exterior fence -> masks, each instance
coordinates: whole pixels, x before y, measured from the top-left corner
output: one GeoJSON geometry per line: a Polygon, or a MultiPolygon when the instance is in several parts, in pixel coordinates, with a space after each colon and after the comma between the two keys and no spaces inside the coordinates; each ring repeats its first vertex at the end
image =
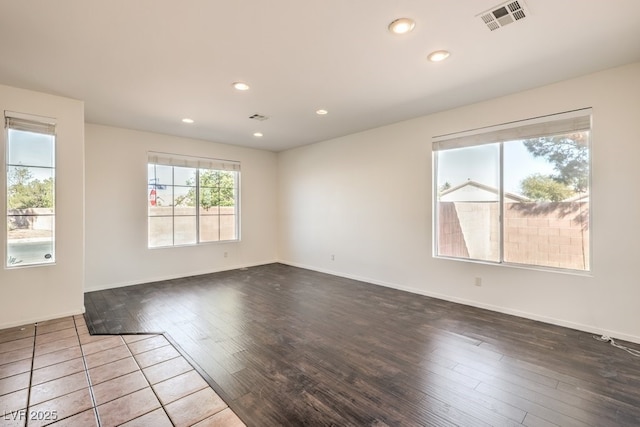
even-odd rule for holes
{"type": "Polygon", "coordinates": [[[7,212],[7,230],[9,239],[22,238],[39,237],[43,235],[50,235],[53,229],[54,223],[54,210],[50,208],[29,208],[27,209],[9,209],[7,212]]]}
{"type": "MultiPolygon", "coordinates": [[[[522,203],[504,203],[504,262],[583,270],[589,270],[589,202],[520,202],[522,203]]],[[[499,204],[495,202],[439,202],[438,221],[438,255],[493,261],[500,261],[500,239],[499,204]]]]}
{"type": "Polygon", "coordinates": [[[196,236],[196,216],[197,212],[195,207],[178,207],[174,208],[170,207],[150,207],[149,212],[149,245],[153,247],[171,245],[193,244],[197,241],[204,242],[211,242],[223,240],[233,240],[237,238],[235,207],[212,207],[208,209],[200,208],[199,236],[196,236]]]}

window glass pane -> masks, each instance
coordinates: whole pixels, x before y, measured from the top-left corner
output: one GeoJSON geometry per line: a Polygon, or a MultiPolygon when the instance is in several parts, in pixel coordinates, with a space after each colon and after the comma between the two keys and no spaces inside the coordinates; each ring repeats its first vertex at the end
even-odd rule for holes
{"type": "Polygon", "coordinates": [[[49,263],[54,261],[54,236],[53,225],[54,223],[52,215],[26,215],[24,216],[8,216],[7,221],[7,246],[8,266],[19,266],[33,264],[49,263]]]}
{"type": "Polygon", "coordinates": [[[173,168],[169,166],[150,164],[148,166],[148,214],[151,216],[158,216],[173,215],[172,202],[173,204],[173,168]]]}
{"type": "Polygon", "coordinates": [[[54,167],[54,136],[12,129],[8,129],[7,164],[12,165],[39,166],[50,167],[54,167]]]}
{"type": "Polygon", "coordinates": [[[150,248],[156,247],[171,246],[173,245],[173,217],[149,217],[148,220],[149,228],[148,232],[149,240],[148,244],[150,248]]]}
{"type": "Polygon", "coordinates": [[[174,245],[181,245],[196,244],[196,216],[175,216],[174,219],[174,245]]]}
{"type": "Polygon", "coordinates": [[[163,186],[162,189],[157,189],[153,187],[149,190],[149,199],[148,208],[150,216],[160,216],[173,215],[173,209],[172,205],[173,195],[173,186],[163,186]]]}
{"type": "Polygon", "coordinates": [[[439,151],[437,155],[437,178],[438,198],[437,202],[438,234],[437,251],[438,255],[499,262],[500,258],[500,224],[499,211],[500,189],[500,144],[489,144],[484,145],[439,151]]]}
{"type": "Polygon", "coordinates": [[[236,224],[236,215],[220,215],[220,240],[233,240],[237,239],[236,224]]]}
{"type": "Polygon", "coordinates": [[[54,206],[54,169],[50,168],[15,166],[7,166],[7,208],[10,210],[19,209],[23,210],[25,209],[48,208],[47,214],[52,214],[54,206]]]}
{"type": "MultiPolygon", "coordinates": [[[[178,166],[166,166],[148,163],[148,205],[149,227],[149,247],[196,244],[200,242],[212,242],[221,240],[220,213],[229,216],[225,221],[225,240],[236,240],[238,235],[237,224],[238,172],[178,166]],[[159,217],[166,217],[162,221],[159,217]]],[[[200,163],[195,158],[193,164],[200,163]]]]}
{"type": "Polygon", "coordinates": [[[220,175],[219,180],[220,184],[218,185],[223,188],[233,188],[236,186],[236,182],[237,172],[227,171],[220,171],[220,175]]]}
{"type": "Polygon", "coordinates": [[[220,187],[220,206],[236,206],[236,190],[232,187],[220,187]]]}
{"type": "Polygon", "coordinates": [[[186,186],[196,186],[196,173],[197,169],[192,168],[178,167],[173,167],[174,171],[174,176],[173,180],[175,185],[186,186]]]}
{"type": "Polygon", "coordinates": [[[200,215],[217,215],[219,212],[219,204],[220,192],[218,188],[204,188],[200,187],[200,215]]]}
{"type": "Polygon", "coordinates": [[[212,242],[220,240],[220,234],[219,215],[211,215],[207,216],[200,216],[200,242],[212,242]]]}
{"type": "Polygon", "coordinates": [[[169,166],[161,165],[155,165],[151,164],[148,166],[149,176],[149,186],[158,189],[162,189],[166,186],[173,185],[173,167],[169,166]]]}
{"type": "Polygon", "coordinates": [[[236,199],[235,194],[235,190],[232,188],[200,188],[200,207],[206,211],[218,206],[235,206],[236,199]]]}
{"type": "Polygon", "coordinates": [[[179,187],[175,186],[174,189],[174,215],[196,215],[196,187],[179,187]]]}
{"type": "MultiPolygon", "coordinates": [[[[590,270],[590,232],[589,228],[590,196],[590,132],[584,129],[591,120],[586,116],[577,121],[564,121],[555,134],[536,132],[528,139],[509,140],[499,143],[484,145],[434,144],[436,196],[436,255],[585,271],[590,270]],[[570,125],[580,130],[568,132],[570,125]]],[[[491,142],[490,137],[497,137],[498,130],[477,143],[491,142]]],[[[524,133],[517,130],[512,132],[514,138],[524,133]]],[[[544,129],[545,123],[535,123],[540,129],[544,129]]]]}
{"type": "Polygon", "coordinates": [[[521,194],[525,200],[511,198],[505,192],[504,211],[504,262],[582,270],[589,270],[589,132],[578,132],[572,134],[560,135],[517,141],[511,141],[504,144],[504,175],[505,191],[521,194]]]}
{"type": "Polygon", "coordinates": [[[199,184],[201,188],[215,188],[219,187],[220,181],[220,177],[221,171],[212,170],[208,169],[199,169],[199,184]]]}
{"type": "Polygon", "coordinates": [[[222,206],[224,207],[220,207],[220,214],[229,216],[230,215],[235,215],[235,207],[233,206],[222,206]]]}
{"type": "Polygon", "coordinates": [[[51,263],[55,262],[55,171],[54,166],[55,158],[55,136],[51,135],[13,129],[9,128],[7,132],[6,198],[7,250],[6,266],[10,267],[27,265],[51,263]]]}

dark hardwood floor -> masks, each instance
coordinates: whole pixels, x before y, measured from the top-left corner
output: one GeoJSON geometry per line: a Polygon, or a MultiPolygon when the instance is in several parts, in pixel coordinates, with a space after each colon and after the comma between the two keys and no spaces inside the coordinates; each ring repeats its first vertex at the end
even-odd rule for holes
{"type": "Polygon", "coordinates": [[[269,265],[95,292],[85,294],[86,318],[90,332],[100,334],[164,332],[199,366],[219,394],[248,426],[302,425],[311,426],[411,426],[424,425],[447,426],[640,426],[640,358],[593,339],[591,334],[280,264],[269,265]]]}

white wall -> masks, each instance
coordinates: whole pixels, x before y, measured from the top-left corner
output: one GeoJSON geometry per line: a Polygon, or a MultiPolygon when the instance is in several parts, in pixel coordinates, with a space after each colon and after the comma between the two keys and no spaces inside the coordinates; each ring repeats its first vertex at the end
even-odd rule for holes
{"type": "Polygon", "coordinates": [[[637,267],[640,257],[640,198],[635,194],[640,178],[640,62],[631,65],[488,101],[283,152],[278,157],[279,172],[278,185],[280,218],[279,255],[282,262],[473,305],[580,329],[640,342],[640,283],[637,267]],[[432,182],[431,137],[506,122],[575,109],[593,106],[592,159],[592,275],[586,276],[432,258],[432,182]],[[482,277],[482,287],[474,286],[475,277],[482,277]]]}
{"type": "MultiPolygon", "coordinates": [[[[2,307],[0,311],[0,329],[84,312],[83,289],[84,247],[84,106],[84,102],[0,85],[0,109],[55,118],[57,122],[56,155],[56,264],[15,268],[9,269],[0,267],[0,294],[2,298],[2,307]]],[[[6,213],[6,185],[4,177],[0,182],[0,204],[2,211],[6,213]]],[[[0,163],[5,164],[5,145],[6,131],[0,134],[0,163]]],[[[0,241],[6,242],[6,225],[0,228],[0,241]]],[[[6,245],[1,244],[2,266],[6,259],[6,245]]]]}
{"type": "Polygon", "coordinates": [[[276,198],[276,174],[277,158],[275,153],[203,141],[91,124],[86,124],[86,291],[109,288],[172,278],[194,275],[277,261],[276,198]],[[172,248],[147,249],[147,151],[152,151],[241,161],[241,241],[172,248]]]}

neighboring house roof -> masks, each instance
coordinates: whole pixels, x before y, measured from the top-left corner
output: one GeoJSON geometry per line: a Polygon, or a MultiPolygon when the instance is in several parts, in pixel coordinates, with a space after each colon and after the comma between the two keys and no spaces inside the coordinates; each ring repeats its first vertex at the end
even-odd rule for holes
{"type": "MultiPolygon", "coordinates": [[[[462,184],[450,188],[440,193],[440,197],[439,200],[445,202],[471,202],[494,201],[498,201],[499,195],[499,189],[472,180],[468,180],[462,184]]],[[[505,201],[518,202],[527,202],[532,200],[524,196],[508,192],[504,192],[505,201]]]]}

